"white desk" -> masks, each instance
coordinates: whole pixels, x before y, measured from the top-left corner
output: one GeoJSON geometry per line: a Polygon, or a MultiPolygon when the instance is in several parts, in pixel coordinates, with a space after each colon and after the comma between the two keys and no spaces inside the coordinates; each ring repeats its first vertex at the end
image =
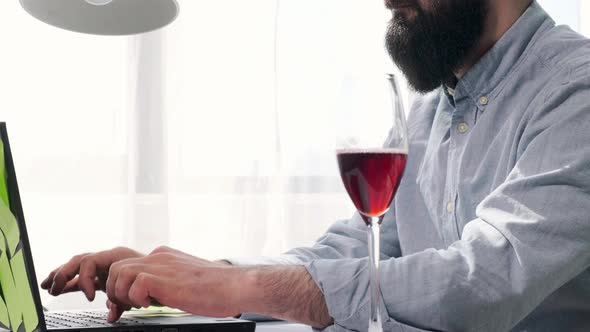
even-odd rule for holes
{"type": "Polygon", "coordinates": [[[271,322],[267,323],[257,323],[256,332],[284,332],[282,331],[291,332],[309,332],[313,331],[311,327],[299,324],[295,324],[283,322],[271,322]]]}

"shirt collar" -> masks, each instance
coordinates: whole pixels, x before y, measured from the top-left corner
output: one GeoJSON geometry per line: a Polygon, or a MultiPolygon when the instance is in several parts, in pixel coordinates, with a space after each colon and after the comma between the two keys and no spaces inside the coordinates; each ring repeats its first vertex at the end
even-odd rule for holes
{"type": "Polygon", "coordinates": [[[450,87],[447,85],[443,85],[443,89],[444,94],[453,108],[455,107],[455,89],[450,87]]]}
{"type": "Polygon", "coordinates": [[[528,51],[543,31],[555,25],[555,23],[536,1],[533,1],[527,10],[487,53],[458,81],[454,95],[455,102],[459,103],[463,98],[471,98],[476,105],[481,109],[485,108],[492,98],[498,95],[506,79],[510,74],[526,56],[528,51]]]}

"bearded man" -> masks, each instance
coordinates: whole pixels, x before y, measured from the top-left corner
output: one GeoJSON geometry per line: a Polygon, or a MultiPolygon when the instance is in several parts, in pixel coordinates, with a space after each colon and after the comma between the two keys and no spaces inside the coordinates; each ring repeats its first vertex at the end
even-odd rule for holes
{"type": "MultiPolygon", "coordinates": [[[[380,272],[383,326],[386,331],[525,331],[529,332],[590,331],[590,42],[567,27],[558,27],[538,3],[530,0],[386,0],[386,5],[394,14],[385,39],[388,51],[413,88],[422,94],[413,105],[409,118],[410,148],[406,173],[383,226],[380,272]]],[[[321,329],[366,331],[369,315],[369,266],[365,225],[358,214],[349,220],[337,222],[310,248],[298,248],[276,258],[211,262],[165,247],[145,256],[125,247],[76,257],[51,273],[41,285],[55,295],[81,289],[91,301],[97,289],[107,290],[111,321],[117,320],[125,309],[149,305],[152,300],[197,314],[223,317],[249,311],[305,323],[321,329]]]]}

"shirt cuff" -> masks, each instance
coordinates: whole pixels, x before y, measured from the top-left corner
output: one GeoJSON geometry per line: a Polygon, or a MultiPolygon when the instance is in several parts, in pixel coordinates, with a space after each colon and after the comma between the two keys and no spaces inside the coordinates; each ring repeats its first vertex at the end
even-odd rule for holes
{"type": "Polygon", "coordinates": [[[253,266],[259,266],[282,265],[302,265],[303,261],[294,255],[283,255],[275,257],[266,257],[264,256],[251,258],[235,258],[223,259],[221,260],[226,261],[233,265],[238,266],[246,266],[244,267],[253,266]]]}
{"type": "MultiPolygon", "coordinates": [[[[362,259],[346,259],[316,260],[305,263],[304,265],[310,275],[323,294],[327,305],[330,316],[334,319],[334,325],[327,327],[323,332],[350,331],[367,331],[370,314],[370,295],[369,291],[370,271],[368,258],[362,259]]],[[[391,318],[387,310],[382,296],[381,295],[380,314],[385,331],[416,332],[424,330],[403,324],[391,318]]],[[[383,274],[380,279],[383,280],[383,274]]]]}
{"type": "MultiPolygon", "coordinates": [[[[312,260],[304,265],[314,281],[323,293],[329,313],[336,323],[325,331],[338,331],[342,328],[350,330],[364,331],[368,330],[369,310],[370,310],[369,297],[369,259],[363,259],[312,260]]],[[[387,317],[382,314],[382,319],[387,317]]]]}

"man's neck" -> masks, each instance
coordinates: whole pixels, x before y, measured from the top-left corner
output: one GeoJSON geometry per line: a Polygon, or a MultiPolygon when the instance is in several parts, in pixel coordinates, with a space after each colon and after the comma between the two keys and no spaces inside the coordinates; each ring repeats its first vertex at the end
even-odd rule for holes
{"type": "Polygon", "coordinates": [[[472,66],[476,64],[482,56],[490,50],[495,44],[509,29],[520,17],[530,5],[533,0],[492,0],[490,3],[490,8],[488,17],[482,37],[473,51],[469,53],[461,67],[454,71],[456,78],[460,79],[470,70],[472,66]]]}

